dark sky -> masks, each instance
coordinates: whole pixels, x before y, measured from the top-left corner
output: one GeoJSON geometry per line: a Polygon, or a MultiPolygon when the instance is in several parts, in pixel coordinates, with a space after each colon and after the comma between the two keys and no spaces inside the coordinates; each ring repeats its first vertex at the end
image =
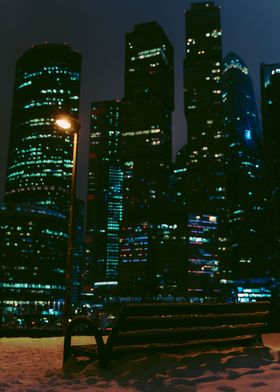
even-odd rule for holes
{"type": "MultiPolygon", "coordinates": [[[[133,29],[134,24],[155,20],[162,26],[174,47],[175,53],[175,101],[173,149],[174,153],[183,145],[186,139],[186,126],[183,114],[183,87],[182,68],[184,53],[184,11],[190,8],[191,0],[0,0],[1,9],[0,16],[1,57],[0,66],[0,116],[1,120],[0,167],[0,202],[2,198],[6,166],[15,65],[17,58],[32,45],[44,42],[68,42],[71,47],[82,54],[82,71],[80,120],[82,125],[80,143],[81,152],[79,162],[79,196],[85,198],[85,193],[87,158],[86,160],[90,101],[122,98],[123,92],[124,58],[124,45],[125,33],[133,29]]],[[[224,56],[230,51],[234,51],[241,56],[248,66],[256,88],[259,101],[259,64],[263,62],[267,63],[280,62],[280,0],[217,0],[215,3],[221,6],[224,56]]]]}

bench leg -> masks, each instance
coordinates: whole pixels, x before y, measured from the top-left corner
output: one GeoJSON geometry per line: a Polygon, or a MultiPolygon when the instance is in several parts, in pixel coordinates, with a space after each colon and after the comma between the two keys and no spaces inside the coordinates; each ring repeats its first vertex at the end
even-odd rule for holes
{"type": "Polygon", "coordinates": [[[96,341],[98,357],[99,357],[99,364],[101,368],[107,367],[108,358],[106,347],[104,343],[103,338],[99,330],[93,321],[85,316],[80,316],[82,317],[78,317],[70,322],[65,333],[64,342],[63,364],[63,368],[67,360],[72,356],[71,343],[72,337],[74,332],[77,327],[83,325],[87,326],[89,331],[93,334],[96,341]]]}

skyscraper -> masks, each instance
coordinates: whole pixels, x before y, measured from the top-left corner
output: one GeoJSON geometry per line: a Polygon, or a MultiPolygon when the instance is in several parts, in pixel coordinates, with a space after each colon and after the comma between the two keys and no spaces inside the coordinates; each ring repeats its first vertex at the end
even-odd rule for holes
{"type": "Polygon", "coordinates": [[[72,171],[72,138],[61,133],[54,127],[54,117],[60,113],[66,113],[78,118],[80,79],[81,56],[72,50],[68,45],[60,44],[43,44],[34,47],[25,52],[17,61],[14,92],[6,185],[5,192],[5,202],[16,203],[34,204],[66,213],[68,211],[70,182],[72,171]]]}
{"type": "Polygon", "coordinates": [[[183,188],[188,189],[188,203],[185,199],[184,204],[188,204],[192,210],[206,208],[215,210],[220,209],[225,192],[224,181],[224,161],[225,139],[223,131],[223,117],[221,91],[222,54],[221,39],[220,9],[210,2],[192,4],[191,10],[186,12],[186,55],[184,63],[185,111],[188,127],[188,144],[177,153],[177,171],[183,188]]]}
{"type": "Polygon", "coordinates": [[[189,279],[192,289],[189,293],[192,300],[216,300],[220,297],[231,296],[229,287],[226,295],[226,286],[220,283],[233,283],[243,290],[256,287],[263,284],[269,268],[266,258],[265,202],[266,196],[264,190],[264,170],[262,154],[262,134],[252,82],[248,74],[248,69],[240,57],[231,52],[222,62],[222,50],[220,18],[220,9],[211,2],[194,3],[186,15],[186,56],[184,64],[185,68],[185,110],[188,126],[188,144],[178,152],[175,173],[177,177],[177,198],[189,212],[189,279]]]}
{"type": "Polygon", "coordinates": [[[7,242],[1,249],[2,259],[0,281],[4,301],[10,306],[15,300],[20,306],[27,307],[26,312],[31,315],[34,310],[48,317],[61,315],[65,286],[65,270],[67,239],[67,223],[69,207],[72,170],[73,145],[71,136],[61,133],[55,126],[55,117],[62,113],[78,118],[81,57],[67,45],[46,43],[27,50],[17,61],[14,92],[5,194],[6,205],[2,208],[2,218],[6,223],[0,227],[7,242]]]}
{"type": "Polygon", "coordinates": [[[230,139],[229,143],[233,142],[246,147],[248,151],[252,151],[260,153],[262,146],[262,132],[258,113],[256,100],[252,81],[250,77],[248,68],[243,60],[236,54],[232,52],[223,59],[223,70],[222,79],[223,93],[222,97],[225,116],[225,123],[228,130],[227,133],[230,139]]]}
{"type": "Polygon", "coordinates": [[[105,101],[101,102],[93,102],[91,108],[91,123],[89,157],[88,191],[87,210],[87,246],[88,250],[87,261],[87,265],[84,278],[89,282],[84,287],[92,288],[92,282],[95,282],[95,286],[99,292],[109,289],[116,288],[118,281],[119,233],[120,223],[122,219],[123,199],[122,193],[123,171],[120,165],[120,132],[121,103],[118,101],[105,101]]]}
{"type": "Polygon", "coordinates": [[[267,235],[267,210],[262,140],[262,131],[260,123],[253,85],[247,66],[241,58],[234,53],[230,53],[223,61],[223,71],[222,78],[223,102],[225,121],[225,131],[227,138],[227,155],[228,165],[227,172],[228,182],[227,186],[228,192],[227,198],[228,218],[228,228],[230,235],[231,250],[229,259],[223,263],[222,270],[230,272],[228,277],[238,280],[251,280],[263,278],[267,275],[270,267],[268,263],[269,245],[269,239],[267,235]]]}
{"type": "Polygon", "coordinates": [[[126,35],[125,86],[125,96],[123,102],[123,112],[121,142],[121,155],[124,171],[124,210],[121,234],[121,256],[120,275],[132,277],[120,280],[128,282],[123,288],[129,296],[129,288],[135,297],[143,294],[142,286],[148,288],[147,282],[150,275],[153,262],[150,250],[151,232],[151,224],[163,222],[162,213],[166,207],[172,148],[171,141],[173,101],[173,48],[163,30],[155,21],[135,26],[134,30],[126,35]],[[134,242],[139,252],[126,252],[132,247],[134,242]],[[132,282],[137,282],[134,291],[132,282]]]}
{"type": "Polygon", "coordinates": [[[130,188],[126,194],[126,213],[139,210],[142,217],[145,209],[150,209],[160,202],[164,197],[162,187],[167,186],[166,174],[172,158],[172,147],[171,143],[173,100],[173,48],[161,27],[154,22],[136,25],[134,31],[126,35],[125,89],[125,96],[123,102],[123,116],[121,140],[122,159],[129,171],[133,166],[132,177],[129,173],[126,179],[126,187],[130,188]]]}
{"type": "Polygon", "coordinates": [[[184,63],[184,84],[185,112],[188,128],[188,143],[177,154],[175,173],[177,181],[177,195],[179,201],[189,213],[189,237],[190,253],[188,272],[187,287],[191,281],[193,289],[189,291],[190,299],[200,301],[204,299],[213,300],[217,297],[217,292],[219,268],[219,263],[228,240],[226,232],[223,226],[226,214],[226,159],[225,155],[226,137],[223,126],[222,89],[221,85],[222,59],[220,9],[212,2],[204,2],[202,3],[193,3],[190,10],[186,12],[186,55],[184,63]],[[208,226],[214,226],[217,240],[213,241],[208,238],[208,234],[204,237],[202,233],[206,233],[208,226]],[[205,226],[205,230],[199,229],[195,236],[192,228],[194,224],[200,226],[205,226]],[[206,223],[207,217],[214,217],[215,221],[206,223]],[[205,255],[205,242],[209,240],[208,249],[205,255]],[[210,281],[205,286],[205,277],[210,281]],[[192,284],[195,279],[196,287],[192,284]]]}
{"type": "Polygon", "coordinates": [[[280,213],[279,209],[280,203],[280,182],[279,178],[280,162],[279,152],[280,142],[279,121],[280,99],[280,64],[261,64],[261,87],[262,109],[262,118],[265,155],[266,177],[269,190],[269,200],[271,213],[270,220],[270,233],[272,242],[271,244],[273,263],[273,269],[279,281],[280,273],[279,261],[280,249],[280,213]]]}

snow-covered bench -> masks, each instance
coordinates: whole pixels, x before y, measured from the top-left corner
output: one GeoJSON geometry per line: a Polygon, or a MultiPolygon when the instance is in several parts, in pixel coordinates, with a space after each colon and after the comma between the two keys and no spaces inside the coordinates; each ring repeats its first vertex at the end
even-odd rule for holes
{"type": "Polygon", "coordinates": [[[98,359],[101,367],[107,367],[110,360],[135,351],[143,351],[148,352],[171,350],[177,352],[182,349],[193,349],[201,345],[213,347],[220,346],[236,346],[241,347],[249,345],[262,345],[262,339],[261,334],[267,324],[270,302],[256,302],[255,303],[221,304],[159,303],[128,304],[123,306],[108,338],[105,344],[101,331],[97,327],[93,320],[85,316],[78,317],[70,323],[66,332],[64,342],[64,366],[71,357],[77,358],[98,359]],[[95,341],[93,345],[72,345],[71,341],[72,335],[94,335],[95,341]]]}

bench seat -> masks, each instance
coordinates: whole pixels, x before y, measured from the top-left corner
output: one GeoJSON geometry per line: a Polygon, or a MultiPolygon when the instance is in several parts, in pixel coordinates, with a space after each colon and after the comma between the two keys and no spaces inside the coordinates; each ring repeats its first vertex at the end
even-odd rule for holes
{"type": "Polygon", "coordinates": [[[261,336],[267,324],[270,302],[258,302],[257,303],[235,304],[193,304],[185,303],[179,304],[175,303],[163,304],[129,304],[123,306],[108,338],[105,344],[101,332],[90,318],[84,316],[78,317],[70,323],[65,334],[64,347],[64,365],[70,357],[78,358],[99,359],[100,367],[107,367],[111,359],[119,358],[123,355],[137,351],[150,352],[161,351],[171,351],[176,352],[201,346],[216,347],[263,345],[261,336]],[[96,344],[75,346],[71,342],[72,336],[80,334],[94,336],[96,344]]]}

